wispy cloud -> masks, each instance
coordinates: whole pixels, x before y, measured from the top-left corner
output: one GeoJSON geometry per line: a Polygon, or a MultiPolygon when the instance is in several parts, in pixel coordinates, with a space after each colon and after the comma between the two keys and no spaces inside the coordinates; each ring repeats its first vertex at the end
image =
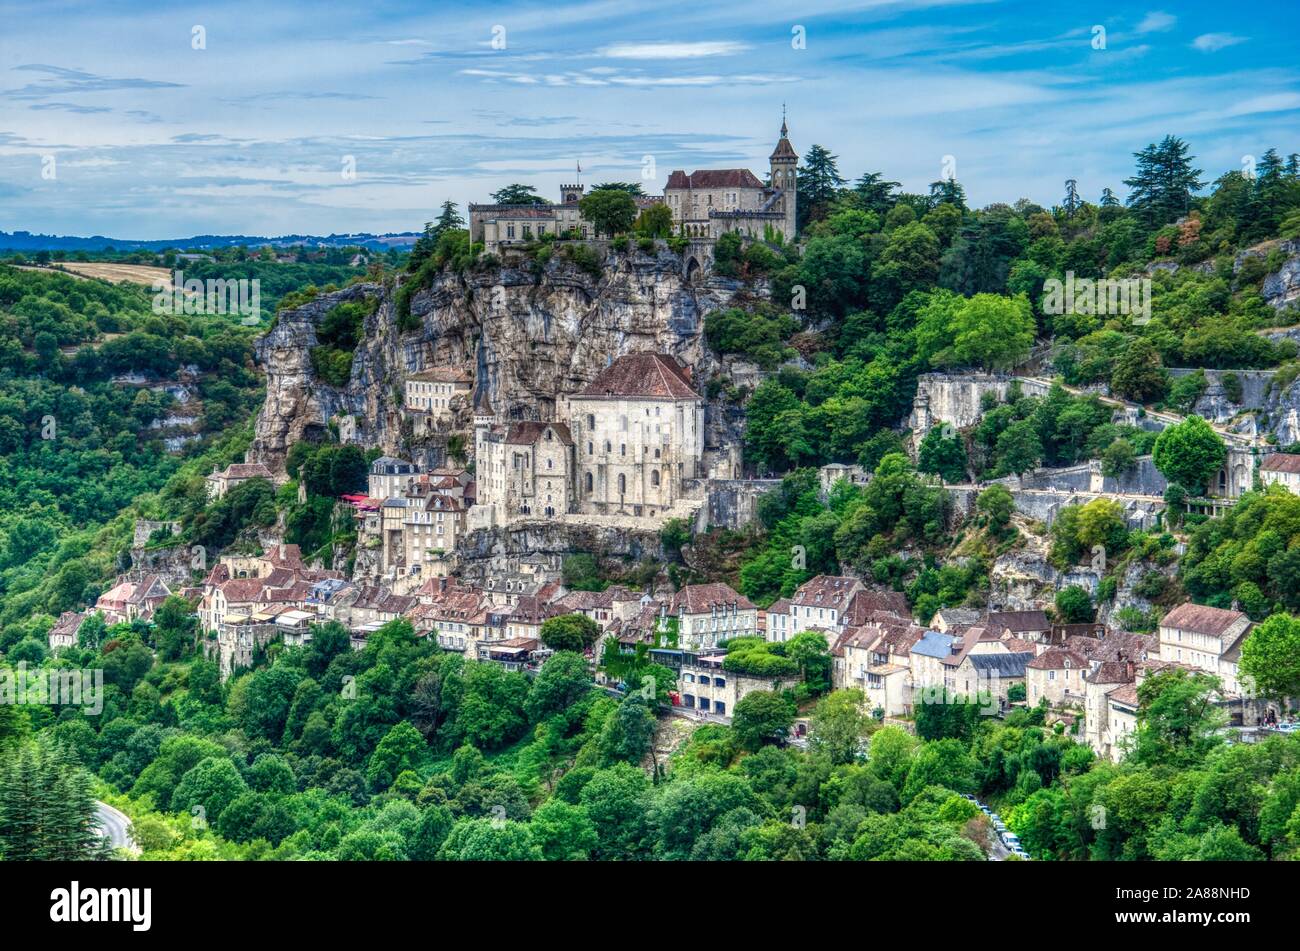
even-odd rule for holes
{"type": "Polygon", "coordinates": [[[52,110],[63,111],[78,114],[84,114],[107,113],[112,111],[109,107],[101,106],[92,106],[63,102],[32,103],[28,108],[34,110],[52,110]]]}
{"type": "Polygon", "coordinates": [[[1208,33],[1197,36],[1191,44],[1193,48],[1203,52],[1216,52],[1220,50],[1246,41],[1246,38],[1228,33],[1208,33]]]}
{"type": "Polygon", "coordinates": [[[698,58],[736,55],[750,49],[749,44],[733,41],[662,42],[622,43],[603,47],[597,50],[597,55],[617,59],[652,60],[694,59],[698,58]]]}
{"type": "Polygon", "coordinates": [[[26,64],[13,67],[14,70],[43,73],[50,77],[13,90],[4,91],[3,96],[18,100],[36,100],[74,93],[95,93],[130,90],[182,88],[184,84],[166,81],[135,78],[120,78],[94,74],[81,70],[43,64],[26,64]]]}
{"type": "Polygon", "coordinates": [[[1177,21],[1176,17],[1168,13],[1157,11],[1147,13],[1135,29],[1137,33],[1163,32],[1172,29],[1177,21]]]}

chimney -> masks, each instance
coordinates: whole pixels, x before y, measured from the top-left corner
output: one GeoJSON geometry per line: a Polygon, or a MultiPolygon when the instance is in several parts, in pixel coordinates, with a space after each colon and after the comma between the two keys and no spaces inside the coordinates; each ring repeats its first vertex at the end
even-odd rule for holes
{"type": "Polygon", "coordinates": [[[1135,680],[1135,663],[1131,660],[1126,660],[1126,677],[1130,682],[1135,680]]]}

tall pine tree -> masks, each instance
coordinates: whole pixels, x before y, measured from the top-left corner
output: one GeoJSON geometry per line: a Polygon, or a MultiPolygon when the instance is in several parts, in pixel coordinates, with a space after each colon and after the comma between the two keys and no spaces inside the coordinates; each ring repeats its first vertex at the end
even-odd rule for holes
{"type": "Polygon", "coordinates": [[[1192,194],[1203,186],[1200,176],[1203,170],[1191,167],[1194,157],[1188,154],[1189,146],[1181,139],[1168,134],[1159,144],[1151,144],[1135,154],[1137,169],[1134,177],[1124,180],[1131,190],[1128,203],[1149,227],[1157,228],[1170,223],[1190,211],[1192,194]]]}

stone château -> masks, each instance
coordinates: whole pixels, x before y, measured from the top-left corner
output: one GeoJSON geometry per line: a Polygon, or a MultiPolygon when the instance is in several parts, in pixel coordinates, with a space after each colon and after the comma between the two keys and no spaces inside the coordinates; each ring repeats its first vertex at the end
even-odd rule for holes
{"type": "MultiPolygon", "coordinates": [[[[663,195],[635,197],[641,210],[663,203],[672,211],[674,232],[684,237],[712,241],[729,232],[755,239],[793,241],[796,233],[798,155],[788,137],[788,128],[783,117],[779,139],[769,159],[769,176],[765,183],[747,168],[702,169],[689,173],[675,169],[668,178],[663,195]]],[[[587,239],[595,236],[593,227],[582,216],[579,204],[585,192],[582,184],[562,185],[559,203],[527,204],[469,204],[471,241],[483,243],[485,250],[493,253],[501,247],[541,239],[548,235],[587,239]]]]}

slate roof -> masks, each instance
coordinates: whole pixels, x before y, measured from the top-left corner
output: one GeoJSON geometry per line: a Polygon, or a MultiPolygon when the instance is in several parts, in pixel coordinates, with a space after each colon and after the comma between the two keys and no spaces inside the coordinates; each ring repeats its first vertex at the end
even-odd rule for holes
{"type": "Polygon", "coordinates": [[[1032,653],[989,653],[985,654],[969,654],[968,658],[972,666],[981,673],[1002,678],[1023,677],[1029,661],[1034,657],[1032,653]]]}

